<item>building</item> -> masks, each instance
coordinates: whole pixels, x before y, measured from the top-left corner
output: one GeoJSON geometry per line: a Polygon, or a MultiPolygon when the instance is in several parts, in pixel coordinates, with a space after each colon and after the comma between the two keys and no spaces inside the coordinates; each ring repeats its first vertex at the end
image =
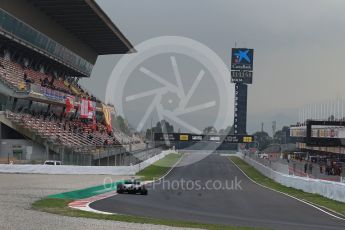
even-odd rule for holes
{"type": "Polygon", "coordinates": [[[113,54],[124,54],[136,52],[132,45],[97,4],[94,0],[1,0],[0,5],[0,151],[0,163],[14,161],[14,163],[41,163],[45,160],[61,160],[66,164],[92,165],[105,154],[114,156],[127,144],[141,140],[129,137],[111,127],[111,122],[115,109],[105,104],[81,87],[78,83],[79,78],[89,77],[98,55],[113,54]]]}

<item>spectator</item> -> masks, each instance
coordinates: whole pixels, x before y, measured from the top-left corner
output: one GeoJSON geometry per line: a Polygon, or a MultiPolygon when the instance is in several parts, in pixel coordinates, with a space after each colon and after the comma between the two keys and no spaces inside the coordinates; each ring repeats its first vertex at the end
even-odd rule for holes
{"type": "Polygon", "coordinates": [[[45,77],[41,82],[41,86],[46,87],[44,86],[48,86],[49,82],[49,81],[48,77],[45,77]]]}
{"type": "Polygon", "coordinates": [[[88,133],[88,139],[91,140],[93,139],[93,135],[89,132],[88,133]]]}
{"type": "Polygon", "coordinates": [[[55,81],[54,77],[52,77],[49,83],[49,86],[52,88],[54,88],[54,81],[55,81]]]}
{"type": "Polygon", "coordinates": [[[108,140],[106,139],[103,144],[104,146],[108,145],[108,140]]]}
{"type": "Polygon", "coordinates": [[[311,162],[309,165],[309,173],[312,174],[312,172],[313,166],[311,162]]]}

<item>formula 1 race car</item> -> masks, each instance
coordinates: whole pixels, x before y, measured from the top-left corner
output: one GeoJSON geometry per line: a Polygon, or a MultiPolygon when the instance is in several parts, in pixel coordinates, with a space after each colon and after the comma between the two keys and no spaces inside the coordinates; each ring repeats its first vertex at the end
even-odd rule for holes
{"type": "Polygon", "coordinates": [[[134,180],[134,179],[132,180],[125,180],[124,182],[117,185],[117,192],[118,194],[129,193],[136,194],[147,195],[148,193],[147,189],[146,189],[145,185],[138,180],[134,180]]]}

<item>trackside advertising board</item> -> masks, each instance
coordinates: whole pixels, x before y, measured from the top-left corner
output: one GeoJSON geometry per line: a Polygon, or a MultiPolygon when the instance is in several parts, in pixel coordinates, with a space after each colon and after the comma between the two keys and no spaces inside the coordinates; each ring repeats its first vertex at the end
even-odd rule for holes
{"type": "Polygon", "coordinates": [[[177,133],[154,133],[154,140],[157,141],[190,141],[194,142],[201,141],[216,142],[237,143],[249,143],[254,141],[254,137],[250,135],[216,135],[218,134],[210,135],[199,134],[177,133]]]}

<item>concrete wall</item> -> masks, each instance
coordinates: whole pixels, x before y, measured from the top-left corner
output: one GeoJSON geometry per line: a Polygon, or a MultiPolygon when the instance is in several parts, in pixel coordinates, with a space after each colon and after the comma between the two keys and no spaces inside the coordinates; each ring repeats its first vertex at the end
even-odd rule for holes
{"type": "Polygon", "coordinates": [[[8,153],[11,159],[13,156],[13,146],[21,146],[21,148],[23,152],[21,156],[22,159],[17,159],[19,160],[40,161],[44,160],[46,157],[46,152],[45,147],[41,145],[30,140],[22,139],[1,139],[0,144],[0,159],[8,158],[8,153]]]}
{"type": "Polygon", "coordinates": [[[292,188],[300,189],[306,192],[318,194],[331,199],[343,202],[345,202],[345,183],[328,181],[324,180],[314,179],[302,177],[293,176],[285,174],[275,171],[268,167],[252,159],[247,157],[244,159],[242,154],[241,156],[246,162],[251,165],[259,171],[264,175],[274,180],[279,183],[289,187],[294,187],[292,188]]]}
{"type": "Polygon", "coordinates": [[[64,165],[60,166],[36,165],[16,165],[0,164],[0,173],[27,173],[50,174],[94,174],[117,175],[135,175],[135,173],[143,169],[166,156],[174,151],[168,150],[167,151],[163,151],[159,154],[139,164],[131,166],[68,166],[64,165]]]}

